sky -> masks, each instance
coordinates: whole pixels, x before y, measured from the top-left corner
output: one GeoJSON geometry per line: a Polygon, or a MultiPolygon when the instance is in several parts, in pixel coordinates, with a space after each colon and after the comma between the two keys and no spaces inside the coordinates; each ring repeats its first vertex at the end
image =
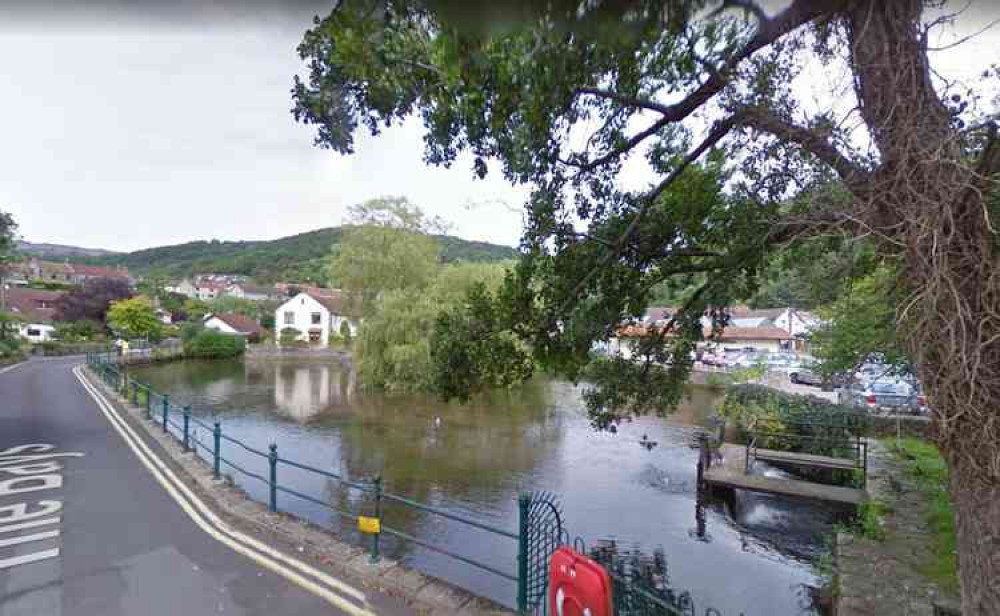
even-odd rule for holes
{"type": "MultiPolygon", "coordinates": [[[[330,4],[313,0],[229,3],[218,0],[177,0],[148,4],[149,9],[125,11],[123,1],[38,0],[3,5],[7,14],[0,27],[0,209],[13,213],[24,239],[124,251],[201,239],[272,239],[342,223],[348,206],[382,195],[404,195],[431,214],[450,220],[454,235],[514,246],[521,235],[521,207],[528,190],[509,185],[495,172],[484,181],[475,179],[467,156],[447,170],[423,164],[422,128],[416,120],[373,137],[359,134],[356,153],[346,157],[313,146],[313,129],[296,123],[290,114],[292,77],[303,69],[295,49],[315,13],[326,14],[330,4]]],[[[1000,35],[996,28],[959,48],[935,54],[932,60],[946,73],[972,79],[991,61],[1000,61],[1000,35]]],[[[970,33],[1000,13],[995,3],[982,0],[940,42],[970,33]]]]}

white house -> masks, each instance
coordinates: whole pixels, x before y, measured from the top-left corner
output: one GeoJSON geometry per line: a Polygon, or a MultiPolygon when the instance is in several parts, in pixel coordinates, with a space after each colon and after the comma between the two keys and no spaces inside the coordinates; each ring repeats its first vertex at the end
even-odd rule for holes
{"type": "Polygon", "coordinates": [[[251,339],[251,341],[259,339],[263,330],[258,323],[247,316],[235,313],[210,313],[204,317],[203,324],[206,329],[210,329],[224,333],[238,335],[251,339]]]}
{"type": "Polygon", "coordinates": [[[276,338],[280,339],[281,332],[286,329],[294,329],[298,331],[298,339],[315,344],[327,345],[331,332],[339,333],[343,323],[347,323],[352,336],[357,336],[357,324],[347,318],[342,294],[331,296],[315,296],[308,293],[300,293],[277,308],[275,315],[276,338]]]}
{"type": "Polygon", "coordinates": [[[230,286],[226,291],[226,295],[243,299],[261,301],[279,297],[278,291],[273,287],[269,287],[242,282],[238,282],[230,286]]]}
{"type": "Polygon", "coordinates": [[[65,292],[30,289],[16,287],[14,288],[0,288],[0,310],[11,312],[22,321],[18,325],[19,334],[33,343],[45,342],[51,339],[56,327],[52,325],[56,311],[56,305],[65,292]]]}
{"type": "Polygon", "coordinates": [[[165,287],[166,292],[176,293],[191,298],[197,297],[197,287],[189,279],[185,279],[174,285],[165,287]]]}

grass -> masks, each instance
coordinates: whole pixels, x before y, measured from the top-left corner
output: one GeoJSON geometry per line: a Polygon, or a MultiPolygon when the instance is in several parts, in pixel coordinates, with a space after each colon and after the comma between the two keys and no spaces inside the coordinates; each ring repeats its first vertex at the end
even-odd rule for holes
{"type": "Polygon", "coordinates": [[[926,496],[927,508],[926,520],[929,528],[933,535],[933,560],[928,563],[924,572],[927,576],[944,589],[953,593],[958,594],[958,567],[953,505],[948,490],[948,471],[946,463],[935,446],[927,441],[914,438],[905,438],[900,440],[898,450],[895,446],[895,439],[886,442],[906,464],[911,475],[916,481],[921,491],[926,496]]]}

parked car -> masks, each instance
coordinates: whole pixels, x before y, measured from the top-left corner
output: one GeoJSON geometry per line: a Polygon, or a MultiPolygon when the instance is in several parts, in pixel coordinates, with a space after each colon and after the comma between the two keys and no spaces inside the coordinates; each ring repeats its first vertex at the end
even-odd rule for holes
{"type": "Polygon", "coordinates": [[[789,372],[788,376],[791,383],[815,386],[822,386],[824,383],[824,379],[813,367],[808,364],[800,364],[798,368],[789,372]]]}
{"type": "Polygon", "coordinates": [[[882,379],[873,381],[864,381],[856,380],[838,392],[838,402],[845,405],[877,411],[900,413],[922,413],[926,411],[926,403],[918,388],[902,379],[882,379]]]}

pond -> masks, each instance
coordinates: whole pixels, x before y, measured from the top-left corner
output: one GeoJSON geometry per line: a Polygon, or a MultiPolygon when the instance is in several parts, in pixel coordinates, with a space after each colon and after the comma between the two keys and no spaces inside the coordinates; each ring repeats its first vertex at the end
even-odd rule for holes
{"type": "MultiPolygon", "coordinates": [[[[566,382],[538,379],[516,391],[491,394],[462,405],[424,396],[386,396],[359,391],[353,371],[341,364],[312,361],[186,361],[134,369],[135,377],[170,395],[175,403],[192,405],[195,417],[221,421],[225,434],[263,450],[273,441],[283,457],[359,480],[381,473],[388,491],[514,532],[517,525],[517,495],[522,491],[545,490],[559,495],[569,532],[593,543],[611,541],[628,551],[635,550],[664,562],[670,587],[690,593],[700,613],[709,605],[724,615],[812,615],[810,588],[818,583],[811,564],[823,549],[823,535],[830,530],[837,512],[819,506],[738,491],[733,503],[699,502],[696,489],[697,435],[710,416],[720,394],[705,388],[691,387],[687,402],[670,418],[646,417],[622,425],[616,434],[596,432],[588,422],[578,387],[566,382]]],[[[384,522],[409,534],[514,572],[516,542],[410,509],[389,508],[384,522]]],[[[515,602],[514,584],[408,542],[382,541],[384,554],[511,606],[515,602]]],[[[357,496],[333,480],[282,467],[279,482],[347,509],[356,509],[357,496]]],[[[356,531],[327,509],[282,493],[279,507],[359,541],[356,531]]],[[[223,455],[250,470],[266,476],[267,463],[225,443],[223,455]]],[[[253,497],[266,503],[267,489],[261,482],[232,473],[236,481],[253,497]]]]}

